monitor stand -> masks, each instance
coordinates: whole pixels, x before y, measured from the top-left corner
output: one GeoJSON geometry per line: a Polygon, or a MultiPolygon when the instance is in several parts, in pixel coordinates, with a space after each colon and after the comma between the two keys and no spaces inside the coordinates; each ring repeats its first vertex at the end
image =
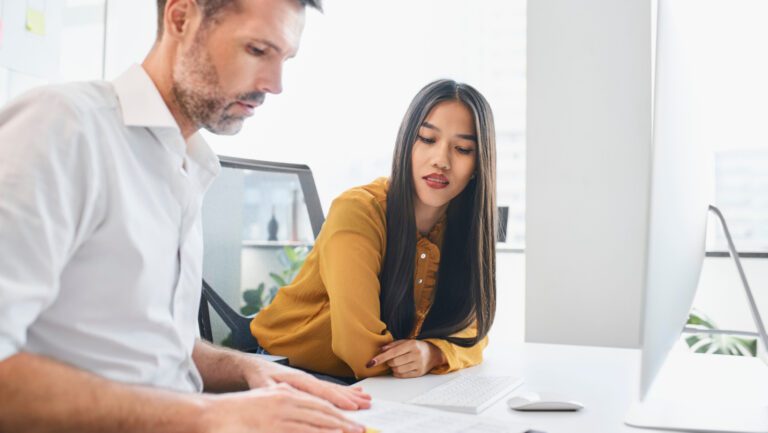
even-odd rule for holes
{"type": "Polygon", "coordinates": [[[707,404],[673,401],[651,401],[647,400],[633,405],[625,419],[626,424],[633,427],[652,429],[693,432],[746,433],[763,433],[768,432],[768,405],[759,406],[757,402],[746,403],[742,405],[707,404]]]}
{"type": "MultiPolygon", "coordinates": [[[[665,430],[699,432],[742,433],[768,433],[768,402],[742,402],[730,405],[686,402],[682,401],[655,401],[644,400],[634,404],[624,421],[628,426],[665,430]]],[[[768,348],[768,336],[753,295],[724,217],[719,209],[710,205],[709,210],[717,217],[727,240],[730,255],[734,261],[747,297],[752,317],[758,332],[721,331],[704,330],[686,327],[684,331],[690,333],[726,333],[757,337],[762,344],[762,352],[758,347],[758,355],[768,364],[768,358],[765,352],[768,348]]]]}

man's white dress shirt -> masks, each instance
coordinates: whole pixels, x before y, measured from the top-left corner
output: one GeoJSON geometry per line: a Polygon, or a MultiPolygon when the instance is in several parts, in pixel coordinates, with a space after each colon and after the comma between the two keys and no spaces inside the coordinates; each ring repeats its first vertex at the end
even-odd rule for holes
{"type": "Polygon", "coordinates": [[[8,104],[0,113],[0,361],[22,351],[44,355],[113,380],[183,391],[201,391],[203,382],[190,357],[198,334],[197,313],[201,294],[202,242],[200,211],[203,194],[220,169],[217,157],[197,133],[187,143],[148,74],[137,64],[115,81],[66,84],[36,89],[8,104]]]}

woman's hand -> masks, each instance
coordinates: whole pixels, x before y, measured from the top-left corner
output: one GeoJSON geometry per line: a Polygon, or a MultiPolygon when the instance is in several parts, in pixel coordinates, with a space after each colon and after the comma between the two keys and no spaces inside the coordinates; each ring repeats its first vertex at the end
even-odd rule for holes
{"type": "Polygon", "coordinates": [[[408,339],[406,340],[398,340],[386,345],[381,348],[382,353],[373,358],[367,365],[368,368],[383,364],[388,365],[392,370],[393,376],[401,378],[409,378],[423,376],[436,367],[444,364],[447,362],[441,350],[434,345],[428,342],[417,340],[408,339]]]}

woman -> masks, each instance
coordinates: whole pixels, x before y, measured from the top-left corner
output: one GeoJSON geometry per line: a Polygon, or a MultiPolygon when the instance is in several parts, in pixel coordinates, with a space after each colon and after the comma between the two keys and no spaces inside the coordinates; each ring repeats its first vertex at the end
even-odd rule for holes
{"type": "Polygon", "coordinates": [[[482,95],[470,86],[441,79],[424,87],[411,103],[398,133],[391,176],[347,191],[333,202],[327,219],[307,260],[293,282],[280,290],[271,305],[255,316],[250,328],[262,347],[269,353],[287,356],[293,366],[333,376],[361,378],[390,373],[398,377],[415,377],[430,373],[444,373],[480,363],[495,310],[495,134],[491,109],[482,95]]]}

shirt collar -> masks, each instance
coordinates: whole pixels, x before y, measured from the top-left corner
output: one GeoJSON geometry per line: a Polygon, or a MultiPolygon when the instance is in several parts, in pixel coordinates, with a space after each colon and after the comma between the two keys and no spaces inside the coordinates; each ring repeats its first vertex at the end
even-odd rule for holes
{"type": "Polygon", "coordinates": [[[444,231],[447,223],[447,213],[441,216],[438,221],[426,235],[418,234],[418,239],[423,239],[428,241],[438,246],[442,245],[444,231]]]}
{"type": "Polygon", "coordinates": [[[189,138],[187,145],[189,157],[205,170],[207,174],[201,181],[205,190],[219,173],[221,169],[219,158],[213,151],[198,131],[189,138]]]}
{"type": "MultiPolygon", "coordinates": [[[[168,129],[172,129],[180,136],[180,128],[151,78],[141,65],[134,64],[113,82],[114,87],[121,109],[124,124],[128,126],[166,129],[161,136],[169,133],[168,129]]],[[[219,173],[220,169],[219,159],[198,131],[187,139],[186,146],[172,146],[172,151],[182,157],[185,153],[209,174],[201,182],[206,186],[219,173]]]]}
{"type": "Polygon", "coordinates": [[[113,82],[123,116],[125,126],[152,127],[163,127],[179,129],[178,125],[175,120],[154,83],[142,66],[134,64],[113,82]]]}

